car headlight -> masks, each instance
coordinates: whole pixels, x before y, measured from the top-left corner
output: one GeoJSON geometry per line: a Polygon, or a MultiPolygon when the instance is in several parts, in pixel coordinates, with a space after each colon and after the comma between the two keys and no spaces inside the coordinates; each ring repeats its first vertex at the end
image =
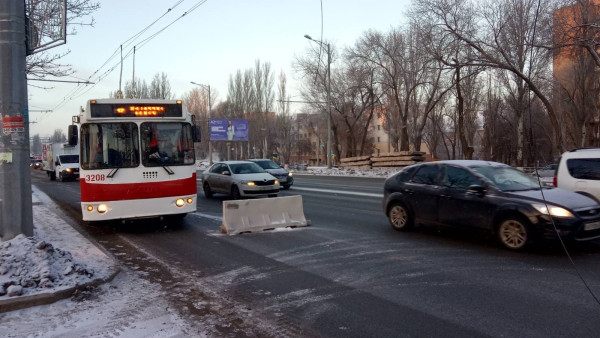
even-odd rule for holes
{"type": "Polygon", "coordinates": [[[291,176],[289,177],[293,176],[291,172],[287,174],[289,175],[287,176],[291,176]]]}
{"type": "Polygon", "coordinates": [[[248,181],[242,180],[240,183],[244,185],[253,186],[255,186],[255,182],[253,181],[248,181]]]}
{"type": "Polygon", "coordinates": [[[275,180],[274,184],[277,185],[279,185],[279,183],[280,185],[279,180],[275,180]]]}
{"type": "Polygon", "coordinates": [[[569,217],[573,217],[573,214],[569,211],[564,208],[556,206],[548,205],[548,206],[540,204],[533,204],[532,206],[541,213],[546,215],[550,215],[556,217],[561,217],[565,218],[569,217]]]}

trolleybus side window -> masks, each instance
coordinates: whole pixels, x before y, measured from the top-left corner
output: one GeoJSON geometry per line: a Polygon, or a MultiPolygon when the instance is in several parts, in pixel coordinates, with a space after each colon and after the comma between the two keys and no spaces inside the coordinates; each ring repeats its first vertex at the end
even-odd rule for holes
{"type": "Polygon", "coordinates": [[[130,168],[139,166],[140,161],[139,156],[139,145],[138,128],[136,124],[131,122],[124,122],[120,123],[95,123],[83,124],[81,127],[81,167],[88,170],[93,169],[122,168],[130,168]]]}
{"type": "Polygon", "coordinates": [[[147,167],[160,166],[166,166],[189,165],[195,163],[195,159],[191,125],[188,123],[166,122],[143,122],[141,126],[142,164],[147,167]]]}

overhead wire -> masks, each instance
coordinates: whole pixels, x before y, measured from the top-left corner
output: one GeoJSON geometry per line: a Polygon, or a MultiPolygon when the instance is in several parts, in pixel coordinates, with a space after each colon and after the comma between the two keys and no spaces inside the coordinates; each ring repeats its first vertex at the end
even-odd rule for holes
{"type": "MultiPolygon", "coordinates": [[[[579,278],[588,292],[598,305],[600,305],[600,300],[592,290],[579,270],[573,259],[560,234],[553,217],[550,214],[550,218],[554,231],[558,238],[562,248],[579,278]]],[[[531,152],[535,154],[538,152],[534,153],[532,147],[536,147],[537,151],[537,142],[534,146],[533,138],[531,98],[531,90],[528,90],[528,97],[529,129],[531,143],[529,142],[531,152]]],[[[541,4],[541,0],[538,0],[534,20],[533,30],[531,38],[531,46],[534,46],[538,19],[541,4]]],[[[550,210],[547,203],[539,175],[537,175],[538,183],[543,201],[547,211],[550,210]]],[[[530,48],[530,54],[528,76],[531,80],[531,76],[533,65],[533,52],[534,48],[530,48]]],[[[534,173],[538,173],[538,168],[537,161],[534,161],[534,173]]]]}
{"type": "MultiPolygon", "coordinates": [[[[109,56],[107,60],[97,69],[88,77],[88,81],[92,79],[92,77],[96,74],[111,60],[115,57],[120,49],[123,43],[127,44],[128,42],[133,41],[138,37],[145,32],[157,22],[169,13],[173,9],[183,2],[185,0],[179,0],[164,13],[151,23],[122,43],[111,56],[109,56]]],[[[83,86],[77,86],[70,91],[63,99],[63,101],[59,102],[53,109],[57,109],[68,102],[67,99],[72,97],[82,90],[83,86]]]]}
{"type": "MultiPolygon", "coordinates": [[[[138,51],[146,44],[168,28],[176,22],[183,18],[188,14],[192,12],[203,4],[209,0],[201,0],[187,11],[174,20],[170,23],[147,38],[143,40],[136,45],[131,48],[123,57],[123,61],[132,55],[133,55],[134,51],[138,51]]],[[[98,77],[96,83],[101,81],[109,75],[123,62],[119,60],[117,63],[110,68],[104,73],[98,77]]],[[[78,97],[88,92],[93,89],[94,85],[93,86],[86,88],[86,90],[80,93],[73,97],[74,98],[78,97]]]]}
{"type": "MultiPolygon", "coordinates": [[[[94,84],[90,85],[78,85],[66,94],[61,101],[51,109],[55,111],[67,104],[70,101],[83,95],[93,89],[96,85],[107,77],[128,57],[133,54],[133,47],[125,56],[99,75],[96,75],[100,72],[114,59],[123,45],[129,46],[135,42],[141,36],[178,6],[186,0],[178,0],[174,5],[169,8],[160,16],[151,23],[125,41],[104,61],[102,65],[91,74],[88,78],[89,81],[96,76],[94,84]]],[[[174,20],[164,27],[160,29],[149,37],[141,41],[139,46],[133,46],[139,49],[176,22],[195,10],[209,0],[201,0],[174,20]]]]}

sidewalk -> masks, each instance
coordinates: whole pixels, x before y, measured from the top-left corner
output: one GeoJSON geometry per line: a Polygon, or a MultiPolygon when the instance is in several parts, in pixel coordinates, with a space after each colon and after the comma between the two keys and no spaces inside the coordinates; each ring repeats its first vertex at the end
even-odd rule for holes
{"type": "Polygon", "coordinates": [[[83,290],[90,286],[95,286],[112,280],[120,271],[118,263],[101,249],[82,235],[69,224],[71,221],[48,196],[32,185],[32,194],[34,237],[30,238],[20,235],[9,241],[0,242],[0,313],[51,303],[70,297],[78,290],[83,290]],[[21,294],[9,296],[9,293],[14,294],[21,294]]]}

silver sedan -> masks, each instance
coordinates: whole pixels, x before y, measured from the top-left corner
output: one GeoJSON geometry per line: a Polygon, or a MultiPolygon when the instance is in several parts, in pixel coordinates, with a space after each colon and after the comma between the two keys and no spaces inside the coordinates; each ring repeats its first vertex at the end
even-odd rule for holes
{"type": "Polygon", "coordinates": [[[202,173],[202,185],[204,193],[207,198],[211,198],[215,192],[228,195],[235,199],[246,197],[264,196],[275,197],[279,194],[280,184],[277,179],[255,163],[248,161],[224,161],[215,163],[202,173]]]}

